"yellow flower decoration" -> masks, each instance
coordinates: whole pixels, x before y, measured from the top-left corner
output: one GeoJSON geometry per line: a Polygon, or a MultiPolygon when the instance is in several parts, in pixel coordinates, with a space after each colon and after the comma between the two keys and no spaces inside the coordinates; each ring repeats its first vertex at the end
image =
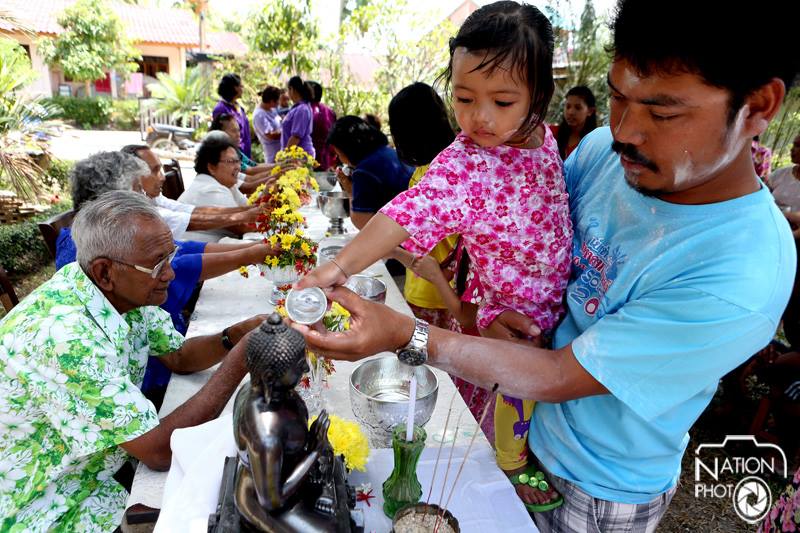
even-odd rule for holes
{"type": "MultiPolygon", "coordinates": [[[[336,415],[329,415],[330,424],[327,436],[335,455],[343,455],[346,467],[351,470],[365,471],[367,461],[370,453],[369,444],[366,436],[358,423],[353,421],[344,419],[336,415]]],[[[317,417],[315,417],[309,421],[309,427],[317,417]]]]}

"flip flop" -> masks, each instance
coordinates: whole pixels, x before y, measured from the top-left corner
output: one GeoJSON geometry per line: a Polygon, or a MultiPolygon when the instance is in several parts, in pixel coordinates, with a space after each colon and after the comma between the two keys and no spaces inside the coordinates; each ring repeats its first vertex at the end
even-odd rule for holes
{"type": "MultiPolygon", "coordinates": [[[[531,467],[524,472],[508,477],[513,485],[525,484],[535,489],[545,492],[550,489],[550,484],[545,480],[545,476],[543,472],[531,467]]],[[[564,501],[563,496],[559,494],[556,499],[546,503],[538,504],[528,503],[522,502],[529,512],[545,512],[556,508],[562,505],[564,501]]]]}

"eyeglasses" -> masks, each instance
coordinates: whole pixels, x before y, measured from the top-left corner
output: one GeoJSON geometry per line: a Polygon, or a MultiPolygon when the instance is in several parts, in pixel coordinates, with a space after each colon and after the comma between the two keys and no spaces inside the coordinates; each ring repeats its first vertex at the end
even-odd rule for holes
{"type": "Polygon", "coordinates": [[[172,261],[178,252],[180,248],[177,245],[171,253],[160,261],[152,268],[143,267],[139,265],[128,263],[117,259],[107,258],[111,260],[133,268],[139,271],[150,275],[152,279],[158,278],[165,264],[172,261]]]}
{"type": "Polygon", "coordinates": [[[220,160],[220,163],[237,164],[237,165],[242,163],[240,162],[243,160],[236,158],[238,159],[228,159],[220,160]]]}

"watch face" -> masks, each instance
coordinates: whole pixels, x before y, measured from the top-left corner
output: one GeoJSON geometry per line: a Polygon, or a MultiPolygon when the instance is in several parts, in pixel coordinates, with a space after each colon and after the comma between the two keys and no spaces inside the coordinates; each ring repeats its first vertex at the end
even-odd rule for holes
{"type": "Polygon", "coordinates": [[[427,354],[421,351],[412,349],[405,349],[398,352],[398,357],[400,361],[406,364],[413,366],[418,366],[425,363],[427,359],[427,354]]]}

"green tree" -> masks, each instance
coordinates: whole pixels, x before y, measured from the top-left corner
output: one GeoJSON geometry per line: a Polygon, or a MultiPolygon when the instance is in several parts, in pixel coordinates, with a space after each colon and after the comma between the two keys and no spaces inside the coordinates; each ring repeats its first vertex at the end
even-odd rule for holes
{"type": "Polygon", "coordinates": [[[37,162],[46,160],[48,153],[48,144],[38,133],[48,127],[47,123],[41,123],[57,111],[53,106],[44,105],[40,98],[27,95],[21,91],[37,77],[26,53],[15,41],[0,37],[0,187],[9,187],[22,197],[32,200],[41,190],[41,182],[44,176],[44,171],[37,162]]]}
{"type": "Polygon", "coordinates": [[[311,13],[309,0],[271,0],[253,18],[248,27],[249,40],[252,49],[263,53],[273,59],[267,67],[275,68],[283,75],[307,74],[316,71],[316,55],[319,49],[317,24],[311,13]]]}
{"type": "Polygon", "coordinates": [[[67,77],[84,82],[89,97],[90,82],[103,78],[107,71],[114,69],[123,74],[134,71],[138,66],[133,62],[141,57],[126,37],[121,21],[104,0],[80,0],[68,7],[57,19],[64,31],[53,38],[44,38],[40,44],[41,53],[48,64],[59,66],[67,77]]]}
{"type": "Polygon", "coordinates": [[[596,15],[592,0],[587,0],[579,19],[570,12],[570,4],[558,2],[551,8],[546,11],[554,26],[555,42],[554,72],[557,82],[551,105],[547,117],[548,121],[558,123],[561,119],[565,94],[571,88],[577,85],[584,85],[590,88],[595,95],[597,103],[598,124],[604,123],[608,110],[608,90],[606,79],[611,60],[610,54],[605,50],[610,38],[605,19],[596,15]]]}
{"type": "Polygon", "coordinates": [[[771,149],[773,154],[771,168],[776,169],[790,164],[790,153],[792,144],[795,138],[800,132],[800,85],[789,90],[778,114],[770,123],[766,131],[760,138],[760,142],[771,149]]]}
{"type": "MultiPolygon", "coordinates": [[[[346,20],[341,24],[338,48],[340,52],[348,45],[356,45],[363,49],[372,50],[380,65],[374,76],[377,87],[377,94],[369,94],[372,90],[360,95],[358,91],[351,91],[356,105],[371,103],[382,107],[368,111],[385,116],[387,104],[391,97],[405,86],[416,81],[433,84],[448,64],[448,39],[456,33],[457,28],[447,19],[443,19],[432,12],[411,10],[404,0],[372,0],[354,9],[346,20]],[[408,29],[404,34],[396,29],[400,26],[408,29]],[[431,20],[442,20],[433,26],[431,20]]],[[[332,79],[338,79],[332,70],[332,79]]],[[[347,91],[341,91],[346,98],[347,91]]]]}

